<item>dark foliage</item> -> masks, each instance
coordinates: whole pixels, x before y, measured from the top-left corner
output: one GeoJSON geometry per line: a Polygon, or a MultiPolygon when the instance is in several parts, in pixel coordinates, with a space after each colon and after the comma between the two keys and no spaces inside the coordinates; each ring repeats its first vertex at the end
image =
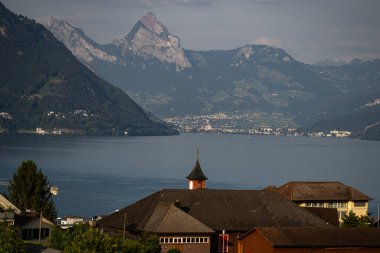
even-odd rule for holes
{"type": "Polygon", "coordinates": [[[117,252],[124,253],[158,253],[162,251],[158,242],[158,238],[149,234],[143,234],[141,239],[137,241],[133,240],[127,240],[123,242],[122,238],[112,237],[102,232],[97,228],[90,228],[86,225],[80,224],[73,226],[75,227],[65,230],[57,229],[53,231],[51,236],[49,239],[49,246],[55,249],[61,250],[64,252],[94,252],[113,253],[117,252]]]}
{"type": "Polygon", "coordinates": [[[0,222],[0,253],[21,253],[25,252],[25,248],[24,244],[19,235],[20,233],[19,229],[17,227],[9,225],[5,223],[0,222]]]}
{"type": "Polygon", "coordinates": [[[41,211],[45,217],[53,221],[54,221],[57,216],[57,214],[50,190],[50,185],[46,177],[37,166],[34,162],[29,160],[30,161],[23,161],[17,170],[9,184],[8,189],[10,201],[21,210],[25,211],[29,209],[39,212],[41,211]]]}
{"type": "Polygon", "coordinates": [[[0,34],[0,111],[9,113],[13,119],[1,118],[0,127],[13,131],[20,129],[34,130],[38,127],[45,129],[70,129],[77,133],[99,135],[97,134],[120,135],[127,131],[129,135],[172,135],[178,133],[163,122],[151,120],[137,104],[123,92],[100,78],[82,64],[66,49],[64,45],[56,40],[53,35],[41,25],[22,16],[18,16],[9,11],[0,3],[0,26],[3,30],[0,34]]]}

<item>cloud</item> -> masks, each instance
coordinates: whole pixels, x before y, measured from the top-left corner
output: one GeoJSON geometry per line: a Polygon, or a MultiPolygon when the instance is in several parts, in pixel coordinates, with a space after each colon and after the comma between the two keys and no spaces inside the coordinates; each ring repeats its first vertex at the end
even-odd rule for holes
{"type": "Polygon", "coordinates": [[[158,6],[168,6],[172,5],[177,6],[210,6],[214,0],[65,0],[70,1],[78,3],[82,2],[85,3],[89,3],[102,6],[109,7],[133,7],[150,8],[158,6]]]}
{"type": "Polygon", "coordinates": [[[272,38],[264,36],[258,36],[254,41],[255,44],[267,45],[279,48],[282,48],[283,46],[282,40],[277,38],[272,38]]]}
{"type": "MultiPolygon", "coordinates": [[[[277,0],[244,0],[245,2],[253,4],[258,4],[265,3],[263,4],[268,3],[277,3],[281,1],[277,0]]],[[[283,1],[285,0],[281,0],[283,1]]]]}

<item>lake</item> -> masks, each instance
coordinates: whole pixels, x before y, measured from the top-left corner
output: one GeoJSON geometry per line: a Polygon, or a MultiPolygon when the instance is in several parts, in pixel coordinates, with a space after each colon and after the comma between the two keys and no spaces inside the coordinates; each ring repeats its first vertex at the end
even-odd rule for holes
{"type": "Polygon", "coordinates": [[[5,182],[8,182],[22,160],[34,160],[52,184],[59,186],[59,195],[54,197],[59,216],[76,215],[89,217],[94,215],[105,214],[128,205],[146,196],[163,188],[187,188],[186,177],[194,166],[196,158],[196,149],[200,149],[199,159],[203,170],[208,179],[207,188],[244,189],[261,189],[269,185],[281,185],[289,181],[338,181],[356,188],[374,199],[370,204],[370,213],[377,214],[377,204],[380,200],[380,189],[378,181],[380,177],[380,142],[363,141],[350,139],[233,135],[203,134],[183,134],[179,136],[159,137],[104,137],[0,134],[0,193],[6,190],[5,182]]]}

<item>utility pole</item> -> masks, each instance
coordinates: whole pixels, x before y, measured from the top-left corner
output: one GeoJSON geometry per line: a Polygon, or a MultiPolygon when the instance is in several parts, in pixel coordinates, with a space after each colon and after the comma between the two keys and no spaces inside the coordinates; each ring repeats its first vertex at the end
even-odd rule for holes
{"type": "Polygon", "coordinates": [[[223,230],[222,233],[222,243],[223,241],[222,246],[222,253],[226,252],[224,251],[225,245],[225,240],[224,242],[225,238],[225,230],[223,230]]]}
{"type": "Polygon", "coordinates": [[[40,211],[39,227],[39,243],[41,243],[41,239],[42,225],[42,211],[40,211]]]}
{"type": "Polygon", "coordinates": [[[123,235],[123,246],[125,246],[125,242],[126,232],[126,223],[127,215],[125,211],[124,216],[124,220],[123,235]]]}
{"type": "Polygon", "coordinates": [[[379,228],[380,224],[379,226],[380,220],[380,205],[378,202],[377,207],[378,215],[377,216],[378,220],[377,221],[377,228],[379,228]]]}

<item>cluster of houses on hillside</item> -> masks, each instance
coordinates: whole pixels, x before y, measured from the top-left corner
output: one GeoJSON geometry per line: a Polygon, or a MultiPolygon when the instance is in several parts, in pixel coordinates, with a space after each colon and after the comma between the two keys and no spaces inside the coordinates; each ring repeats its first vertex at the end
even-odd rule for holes
{"type": "MultiPolygon", "coordinates": [[[[174,248],[178,249],[183,253],[203,253],[216,252],[247,253],[292,252],[380,252],[380,228],[343,228],[339,227],[343,217],[351,211],[359,216],[368,214],[368,205],[369,197],[356,189],[338,182],[291,182],[279,187],[268,187],[262,190],[219,190],[206,188],[206,177],[197,158],[195,165],[187,178],[187,189],[163,189],[105,217],[99,217],[91,221],[91,226],[96,226],[106,233],[116,236],[126,235],[131,238],[137,238],[143,232],[149,232],[157,235],[161,246],[161,252],[165,253],[174,248]]],[[[14,210],[15,214],[3,220],[15,225],[20,224],[23,238],[28,239],[34,238],[39,225],[44,230],[43,237],[48,236],[54,224],[46,220],[39,224],[41,217],[21,212],[5,198],[0,198],[0,205],[3,210],[14,210]]]]}

